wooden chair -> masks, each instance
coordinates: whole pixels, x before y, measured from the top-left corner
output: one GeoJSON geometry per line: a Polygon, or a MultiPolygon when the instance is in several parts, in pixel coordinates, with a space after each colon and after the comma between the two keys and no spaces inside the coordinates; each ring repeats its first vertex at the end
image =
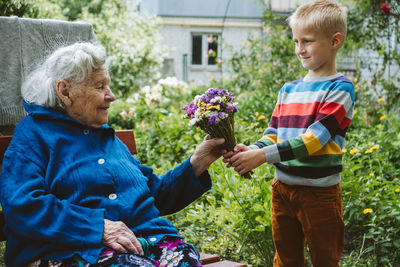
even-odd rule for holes
{"type": "MultiPolygon", "coordinates": [[[[246,265],[244,264],[226,260],[221,261],[219,256],[203,253],[200,254],[200,259],[203,265],[209,267],[246,267],[246,265]]],[[[134,136],[134,132],[131,130],[120,130],[115,132],[118,138],[128,147],[129,151],[133,154],[137,154],[136,144],[134,136]]],[[[3,160],[4,154],[13,136],[0,136],[0,167],[3,160]]],[[[5,219],[4,215],[2,211],[0,211],[0,241],[6,241],[7,239],[6,235],[1,231],[5,224],[5,219]]]]}

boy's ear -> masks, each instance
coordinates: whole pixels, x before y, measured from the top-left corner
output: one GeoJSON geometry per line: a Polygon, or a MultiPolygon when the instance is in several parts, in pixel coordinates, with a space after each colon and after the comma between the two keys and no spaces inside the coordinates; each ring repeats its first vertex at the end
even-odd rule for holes
{"type": "Polygon", "coordinates": [[[56,82],[56,90],[57,94],[60,99],[64,104],[66,107],[70,106],[72,102],[70,98],[70,96],[71,86],[69,82],[65,80],[60,80],[56,82]]]}
{"type": "Polygon", "coordinates": [[[332,35],[331,42],[332,47],[335,49],[339,49],[342,45],[344,41],[344,37],[343,33],[339,32],[336,32],[336,33],[332,35]]]}

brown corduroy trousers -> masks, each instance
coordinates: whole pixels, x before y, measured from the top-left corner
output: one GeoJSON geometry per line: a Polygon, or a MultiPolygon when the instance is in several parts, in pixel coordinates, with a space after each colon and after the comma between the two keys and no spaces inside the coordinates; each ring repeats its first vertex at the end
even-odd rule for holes
{"type": "Polygon", "coordinates": [[[327,187],[316,187],[284,184],[275,178],[272,183],[272,206],[271,213],[273,237],[276,250],[273,267],[301,267],[305,265],[304,248],[306,240],[308,244],[313,267],[337,267],[343,251],[344,245],[344,227],[341,194],[341,189],[339,184],[327,187]]]}

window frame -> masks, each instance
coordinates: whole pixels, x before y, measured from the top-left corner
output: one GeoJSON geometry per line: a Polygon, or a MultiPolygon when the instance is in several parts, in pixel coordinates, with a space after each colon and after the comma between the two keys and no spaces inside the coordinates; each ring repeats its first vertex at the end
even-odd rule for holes
{"type": "Polygon", "coordinates": [[[213,38],[217,37],[217,55],[216,59],[221,58],[221,43],[222,37],[220,32],[209,32],[203,31],[199,32],[193,31],[190,34],[190,63],[189,65],[192,70],[200,69],[200,70],[204,69],[213,70],[219,70],[218,61],[214,64],[208,64],[208,56],[206,59],[205,54],[208,54],[208,44],[207,40],[210,35],[214,36],[213,37],[213,38]],[[193,64],[193,36],[200,36],[202,37],[201,42],[202,46],[201,51],[201,64],[193,64]]]}

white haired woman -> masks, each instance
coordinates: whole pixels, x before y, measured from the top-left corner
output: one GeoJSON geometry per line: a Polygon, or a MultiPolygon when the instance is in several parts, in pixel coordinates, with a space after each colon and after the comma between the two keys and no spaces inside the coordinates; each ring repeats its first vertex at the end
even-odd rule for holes
{"type": "Polygon", "coordinates": [[[193,155],[171,171],[158,178],[151,168],[140,164],[116,136],[113,129],[107,125],[107,111],[115,97],[109,86],[110,79],[105,62],[106,53],[102,46],[88,43],[78,43],[55,50],[24,82],[22,88],[25,109],[29,113],[16,127],[12,141],[4,157],[0,181],[0,200],[6,219],[5,233],[8,237],[5,255],[7,266],[201,266],[197,252],[193,245],[186,243],[172,224],[161,216],[175,212],[183,208],[211,188],[211,180],[207,169],[221,154],[220,146],[224,139],[207,139],[198,146],[193,155]]]}

